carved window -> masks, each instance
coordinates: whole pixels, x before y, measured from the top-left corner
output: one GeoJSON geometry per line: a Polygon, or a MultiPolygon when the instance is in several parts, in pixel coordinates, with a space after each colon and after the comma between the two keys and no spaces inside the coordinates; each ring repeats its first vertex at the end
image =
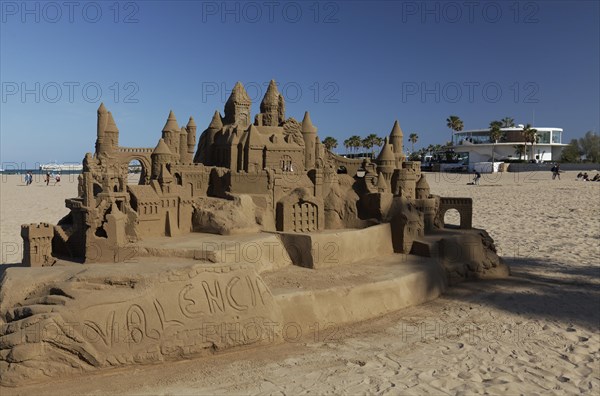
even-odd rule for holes
{"type": "Polygon", "coordinates": [[[297,232],[308,232],[317,230],[318,218],[318,213],[317,206],[313,204],[308,202],[298,203],[292,206],[291,210],[292,226],[293,230],[297,232]]]}
{"type": "Polygon", "coordinates": [[[292,170],[292,158],[288,155],[284,155],[281,157],[280,164],[280,169],[285,172],[293,171],[292,170]]]}

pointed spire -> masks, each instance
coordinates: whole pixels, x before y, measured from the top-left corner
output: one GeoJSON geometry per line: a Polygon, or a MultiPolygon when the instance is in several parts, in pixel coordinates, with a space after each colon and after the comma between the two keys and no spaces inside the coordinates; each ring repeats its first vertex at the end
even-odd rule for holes
{"type": "Polygon", "coordinates": [[[173,181],[173,177],[169,171],[168,170],[166,164],[162,164],[162,165],[159,177],[159,181],[162,183],[169,183],[173,181]]]}
{"type": "Polygon", "coordinates": [[[241,82],[237,81],[232,90],[231,94],[227,102],[251,105],[251,100],[241,82]]]}
{"type": "Polygon", "coordinates": [[[106,107],[105,107],[103,102],[102,102],[99,107],[97,111],[99,115],[100,114],[106,114],[107,112],[107,111],[106,107]]]}
{"type": "Polygon", "coordinates": [[[276,82],[273,80],[271,80],[268,87],[264,97],[261,103],[261,112],[264,106],[279,106],[279,98],[280,94],[278,90],[276,82]]]}
{"type": "Polygon", "coordinates": [[[162,131],[164,132],[167,131],[177,131],[179,130],[178,123],[174,114],[172,110],[171,110],[168,117],[167,121],[162,131]]]}
{"type": "Polygon", "coordinates": [[[302,132],[305,133],[315,133],[317,132],[317,128],[313,125],[308,111],[306,111],[302,122],[302,132]]]}
{"type": "Polygon", "coordinates": [[[391,132],[390,137],[403,137],[403,133],[399,125],[399,123],[397,119],[394,124],[393,128],[391,132]]]}
{"type": "Polygon", "coordinates": [[[385,137],[385,142],[378,157],[376,161],[381,164],[384,161],[390,161],[395,162],[395,158],[393,150],[388,137],[385,137]]]}
{"type": "Polygon", "coordinates": [[[114,120],[111,112],[110,111],[106,114],[108,115],[108,119],[107,124],[105,130],[105,132],[119,132],[119,131],[114,120]]]}
{"type": "Polygon", "coordinates": [[[428,183],[424,174],[422,174],[419,180],[416,185],[416,189],[430,190],[430,187],[428,183]]]}
{"type": "Polygon", "coordinates": [[[220,111],[215,111],[215,112],[211,121],[208,127],[208,129],[213,129],[220,130],[223,126],[223,124],[221,116],[219,112],[220,111]]]}
{"type": "Polygon", "coordinates": [[[387,182],[386,181],[384,177],[382,172],[379,172],[378,175],[377,188],[379,192],[386,192],[388,188],[387,182]]]}
{"type": "Polygon", "coordinates": [[[159,141],[152,154],[164,154],[171,155],[172,153],[168,146],[162,138],[160,138],[159,141]]]}
{"type": "Polygon", "coordinates": [[[196,124],[192,116],[190,116],[189,120],[186,127],[189,131],[190,127],[196,127],[196,124]]]}

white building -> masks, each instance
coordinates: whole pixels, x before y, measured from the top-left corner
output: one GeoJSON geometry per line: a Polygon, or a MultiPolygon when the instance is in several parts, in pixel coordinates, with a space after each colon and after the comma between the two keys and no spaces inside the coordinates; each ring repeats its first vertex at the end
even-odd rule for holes
{"type": "Polygon", "coordinates": [[[523,124],[516,127],[500,128],[504,135],[495,145],[490,138],[490,129],[484,129],[453,132],[452,149],[463,158],[468,158],[467,164],[471,165],[475,163],[492,161],[492,152],[495,161],[516,160],[520,159],[529,161],[533,159],[537,162],[545,162],[556,161],[560,158],[562,150],[568,144],[562,144],[562,137],[563,129],[550,127],[534,127],[537,131],[537,142],[533,146],[525,143],[523,132],[523,124]],[[519,155],[519,148],[523,153],[519,155]]]}

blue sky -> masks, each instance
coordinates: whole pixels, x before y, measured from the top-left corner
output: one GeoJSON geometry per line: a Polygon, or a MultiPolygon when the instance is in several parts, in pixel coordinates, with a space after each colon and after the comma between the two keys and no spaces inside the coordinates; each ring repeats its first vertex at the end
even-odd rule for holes
{"type": "Polygon", "coordinates": [[[113,114],[120,131],[120,145],[154,147],[171,108],[182,125],[192,114],[202,132],[216,109],[222,110],[229,91],[237,80],[244,82],[254,102],[252,109],[255,114],[270,79],[276,79],[287,101],[287,115],[300,119],[308,109],[321,137],[332,136],[341,142],[350,135],[388,134],[397,118],[406,136],[415,131],[420,137],[415,148],[447,141],[450,135],[444,121],[451,113],[461,116],[468,130],[487,126],[491,120],[512,116],[518,124],[534,121],[536,126],[563,127],[565,142],[590,130],[598,132],[600,121],[600,10],[598,1],[478,1],[468,2],[418,1],[268,2],[135,1],[129,2],[78,1],[69,6],[61,2],[1,2],[0,73],[2,88],[0,123],[2,164],[17,163],[32,167],[37,162],[78,162],[95,147],[96,109],[102,101],[113,114]]]}

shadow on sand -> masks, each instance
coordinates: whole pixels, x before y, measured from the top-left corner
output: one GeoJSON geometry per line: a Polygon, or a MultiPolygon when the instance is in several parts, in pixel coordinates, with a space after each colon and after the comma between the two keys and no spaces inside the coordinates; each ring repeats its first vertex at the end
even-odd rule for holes
{"type": "Polygon", "coordinates": [[[474,303],[492,306],[505,311],[532,319],[553,321],[555,320],[582,326],[592,331],[597,331],[600,327],[600,268],[596,265],[568,266],[556,262],[541,260],[516,258],[507,260],[512,272],[511,277],[504,279],[461,283],[451,288],[445,298],[456,299],[469,303],[474,303]]]}

